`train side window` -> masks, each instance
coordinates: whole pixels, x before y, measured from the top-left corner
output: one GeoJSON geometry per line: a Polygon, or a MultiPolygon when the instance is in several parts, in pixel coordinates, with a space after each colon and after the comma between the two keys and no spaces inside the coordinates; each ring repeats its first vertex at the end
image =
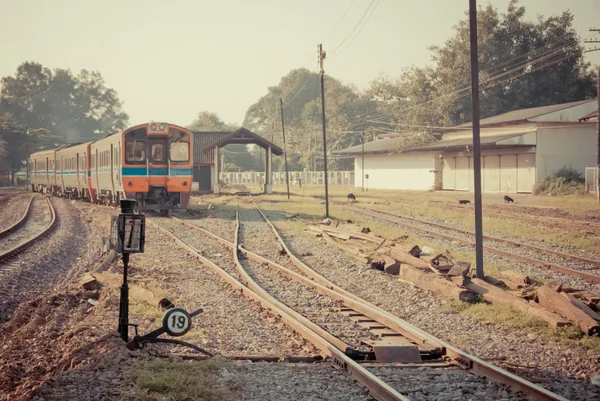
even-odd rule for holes
{"type": "Polygon", "coordinates": [[[146,158],[145,151],[145,143],[142,141],[136,141],[126,142],[126,160],[129,162],[144,162],[146,158]]]}

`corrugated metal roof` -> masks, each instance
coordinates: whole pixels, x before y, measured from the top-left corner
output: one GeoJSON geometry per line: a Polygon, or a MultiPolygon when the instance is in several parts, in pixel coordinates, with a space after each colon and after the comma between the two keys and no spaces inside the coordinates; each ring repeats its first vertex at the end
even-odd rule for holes
{"type": "MultiPolygon", "coordinates": [[[[532,118],[562,110],[592,101],[590,100],[583,100],[581,101],[551,105],[539,107],[517,110],[486,118],[480,120],[480,126],[486,125],[526,121],[532,118]]],[[[472,121],[455,126],[458,127],[471,127],[472,121]]]]}
{"type": "MultiPolygon", "coordinates": [[[[433,143],[412,148],[411,150],[444,150],[452,148],[463,148],[467,146],[472,146],[473,142],[472,137],[453,139],[445,140],[441,140],[433,143]]],[[[488,147],[497,146],[497,143],[509,139],[524,135],[522,133],[518,134],[514,134],[509,134],[490,136],[480,138],[481,147],[488,147]]],[[[510,145],[514,147],[519,145],[510,145]]],[[[524,145],[528,147],[533,145],[524,145]]]]}
{"type": "Polygon", "coordinates": [[[597,119],[598,115],[598,111],[596,110],[581,118],[580,117],[580,121],[584,121],[593,120],[597,119]]]}
{"type": "Polygon", "coordinates": [[[207,147],[203,148],[202,151],[207,151],[217,146],[225,146],[228,144],[255,144],[264,148],[272,147],[270,152],[278,156],[283,155],[283,150],[279,147],[257,134],[243,127],[233,132],[229,133],[207,147]]]}
{"type": "Polygon", "coordinates": [[[232,132],[193,132],[194,138],[194,143],[193,147],[194,155],[194,164],[214,164],[214,158],[213,153],[211,150],[204,152],[202,150],[217,142],[232,132]]]}
{"type": "MultiPolygon", "coordinates": [[[[398,153],[403,140],[404,136],[400,137],[386,139],[382,139],[370,142],[364,143],[364,153],[369,154],[384,153],[382,154],[391,153],[398,153]]],[[[354,146],[331,152],[334,154],[361,154],[363,151],[362,143],[354,146]]]]}

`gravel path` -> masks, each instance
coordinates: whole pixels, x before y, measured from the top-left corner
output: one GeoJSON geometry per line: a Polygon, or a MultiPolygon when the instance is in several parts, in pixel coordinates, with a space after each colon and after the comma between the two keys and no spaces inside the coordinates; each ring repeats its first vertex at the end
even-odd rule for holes
{"type": "MultiPolygon", "coordinates": [[[[484,250],[484,262],[490,262],[517,270],[539,281],[545,281],[559,279],[565,286],[585,289],[594,292],[600,292],[600,286],[590,283],[580,278],[547,269],[540,268],[527,263],[518,261],[512,258],[491,253],[484,250]]],[[[575,261],[569,261],[557,256],[547,255],[534,251],[496,242],[484,240],[484,244],[520,255],[576,269],[582,270],[595,266],[575,261]]],[[[439,244],[441,249],[451,244],[455,248],[463,252],[472,253],[474,248],[463,245],[456,241],[448,241],[399,224],[395,224],[386,220],[379,220],[380,223],[393,227],[397,227],[408,234],[430,239],[432,243],[439,244]]],[[[424,228],[434,232],[437,232],[463,239],[472,241],[474,239],[469,235],[455,232],[389,215],[378,214],[382,217],[424,228]]],[[[533,244],[531,240],[515,237],[506,239],[519,240],[533,244]]],[[[600,270],[585,270],[585,273],[600,274],[600,270]]],[[[370,215],[362,214],[366,219],[373,219],[370,215]]],[[[361,214],[361,210],[353,208],[354,212],[361,214]]],[[[450,222],[438,222],[442,224],[450,225],[450,222]]],[[[455,222],[453,226],[459,226],[455,222]]],[[[377,214],[377,210],[372,212],[377,214]]]]}
{"type": "MultiPolygon", "coordinates": [[[[136,265],[144,277],[150,276],[159,281],[163,290],[167,292],[170,297],[175,296],[175,303],[191,310],[201,307],[205,310],[197,319],[202,330],[194,338],[204,348],[215,353],[225,355],[318,355],[317,350],[310,344],[256,304],[250,303],[238,292],[234,290],[208,267],[202,265],[197,259],[186,256],[182,250],[163,234],[149,226],[147,237],[146,253],[136,256],[136,265]]],[[[174,233],[183,241],[201,251],[204,256],[223,268],[236,277],[232,252],[224,246],[194,230],[165,218],[151,218],[158,224],[174,233]]]]}
{"type": "Polygon", "coordinates": [[[305,364],[290,364],[247,363],[234,365],[231,372],[220,373],[237,385],[244,394],[243,400],[269,401],[290,400],[338,401],[370,401],[374,399],[364,390],[355,384],[349,375],[332,367],[329,363],[305,364]]]}
{"type": "Polygon", "coordinates": [[[46,291],[65,283],[87,270],[99,259],[98,248],[93,246],[94,242],[91,233],[91,228],[83,223],[83,216],[70,203],[74,202],[54,197],[52,201],[56,211],[58,221],[53,231],[41,241],[33,245],[13,261],[3,266],[0,272],[0,322],[5,321],[11,312],[18,303],[38,296],[41,291],[46,291]]]}
{"type": "Polygon", "coordinates": [[[33,194],[7,194],[0,198],[0,231],[7,229],[18,221],[23,215],[26,209],[27,203],[33,194]]]}
{"type": "MultiPolygon", "coordinates": [[[[581,347],[570,347],[550,344],[532,334],[499,325],[489,324],[482,325],[479,320],[445,309],[443,300],[433,294],[399,281],[394,277],[359,264],[339,251],[303,232],[299,233],[280,230],[291,250],[297,255],[307,255],[302,258],[308,265],[341,287],[387,310],[432,334],[457,345],[469,352],[486,359],[505,360],[505,366],[529,367],[517,369],[517,374],[540,383],[545,387],[572,400],[589,400],[600,396],[600,388],[590,383],[590,378],[600,373],[600,352],[588,350],[581,347]]],[[[266,215],[274,221],[283,217],[283,212],[265,211],[266,215]]]]}

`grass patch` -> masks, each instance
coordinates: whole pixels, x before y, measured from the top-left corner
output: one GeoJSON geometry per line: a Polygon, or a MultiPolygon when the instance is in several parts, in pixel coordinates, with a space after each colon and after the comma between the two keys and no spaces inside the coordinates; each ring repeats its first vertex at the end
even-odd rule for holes
{"type": "Polygon", "coordinates": [[[557,328],[551,328],[544,320],[528,314],[523,313],[509,306],[488,304],[483,302],[470,303],[466,303],[448,299],[445,303],[445,307],[448,311],[472,317],[486,324],[497,324],[502,326],[532,334],[552,344],[561,345],[565,345],[571,347],[580,347],[594,351],[600,351],[600,337],[587,335],[581,331],[578,327],[572,326],[557,328]]]}
{"type": "Polygon", "coordinates": [[[233,400],[230,390],[226,388],[226,383],[219,383],[218,378],[219,371],[227,367],[230,363],[224,360],[215,358],[204,361],[175,361],[164,359],[155,359],[136,361],[129,373],[133,378],[135,385],[133,390],[122,396],[121,400],[126,401],[194,401],[199,400],[208,401],[233,400]]]}

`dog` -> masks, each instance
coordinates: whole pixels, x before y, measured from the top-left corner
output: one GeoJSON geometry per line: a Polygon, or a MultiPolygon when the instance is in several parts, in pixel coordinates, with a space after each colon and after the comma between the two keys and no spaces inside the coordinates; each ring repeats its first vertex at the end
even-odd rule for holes
{"type": "Polygon", "coordinates": [[[355,196],[351,193],[347,195],[347,200],[349,201],[356,202],[356,200],[355,196]]]}
{"type": "Polygon", "coordinates": [[[504,202],[507,203],[514,203],[514,201],[511,197],[507,196],[504,196],[504,202]]]}
{"type": "Polygon", "coordinates": [[[469,200],[459,200],[459,204],[464,205],[469,204],[472,202],[469,200]]]}

